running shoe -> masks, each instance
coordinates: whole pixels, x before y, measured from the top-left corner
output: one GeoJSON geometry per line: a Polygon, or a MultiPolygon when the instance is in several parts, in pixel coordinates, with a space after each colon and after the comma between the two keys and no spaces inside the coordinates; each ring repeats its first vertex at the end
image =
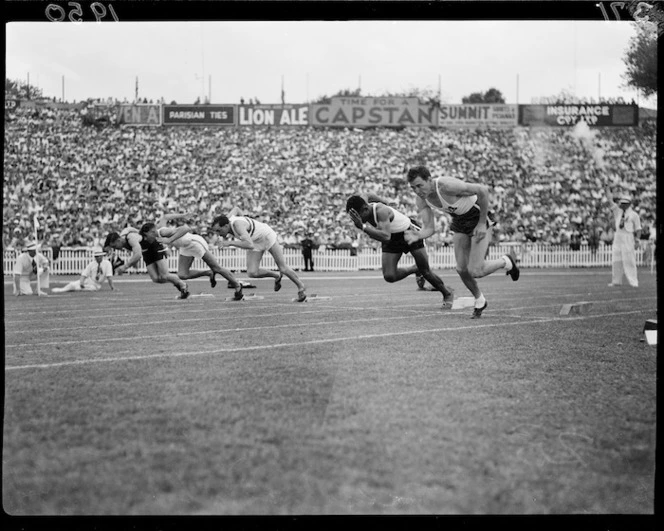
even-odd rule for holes
{"type": "Polygon", "coordinates": [[[307,298],[307,296],[305,292],[305,290],[300,290],[299,292],[298,290],[298,295],[297,302],[305,302],[307,298]]]}
{"type": "Polygon", "coordinates": [[[448,293],[444,296],[442,309],[451,309],[453,305],[455,295],[454,293],[454,289],[449,287],[445,288],[447,289],[448,293]]]}
{"type": "Polygon", "coordinates": [[[185,286],[184,288],[180,290],[180,294],[179,299],[187,299],[190,295],[190,294],[187,283],[185,281],[185,286]]]}
{"type": "Polygon", "coordinates": [[[517,265],[517,258],[512,249],[507,256],[512,263],[512,268],[506,272],[506,275],[509,275],[513,281],[517,281],[519,279],[520,273],[519,269],[517,265]]]}
{"type": "Polygon", "coordinates": [[[418,272],[417,274],[416,272],[416,283],[418,287],[419,290],[423,290],[425,285],[425,279],[423,275],[418,272]]]}
{"type": "Polygon", "coordinates": [[[235,291],[234,296],[234,300],[237,301],[243,300],[244,296],[243,293],[243,289],[241,285],[239,289],[235,291]]]}
{"type": "Polygon", "coordinates": [[[275,278],[274,291],[277,292],[281,289],[282,285],[281,284],[283,275],[284,274],[280,273],[278,278],[276,280],[275,278]]]}
{"type": "Polygon", "coordinates": [[[212,273],[210,277],[210,284],[213,289],[217,284],[217,282],[215,278],[216,274],[217,273],[213,272],[212,273]]]}
{"type": "Polygon", "coordinates": [[[476,319],[481,318],[482,314],[483,311],[487,308],[488,302],[485,301],[485,304],[480,308],[474,308],[473,315],[472,313],[471,319],[476,319]]]}

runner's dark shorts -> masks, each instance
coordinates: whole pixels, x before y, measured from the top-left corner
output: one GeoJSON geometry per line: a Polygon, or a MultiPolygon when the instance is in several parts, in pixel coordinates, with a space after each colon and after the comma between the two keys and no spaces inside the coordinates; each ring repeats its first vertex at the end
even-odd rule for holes
{"type": "Polygon", "coordinates": [[[392,234],[389,242],[382,242],[382,252],[387,253],[408,253],[414,250],[420,249],[424,247],[424,240],[419,240],[411,245],[406,242],[404,238],[404,232],[392,234]]]}
{"type": "Polygon", "coordinates": [[[154,263],[158,261],[166,258],[166,250],[160,242],[154,242],[150,244],[149,243],[147,248],[142,248],[142,256],[146,266],[154,263]]]}
{"type": "MultiPolygon", "coordinates": [[[[450,227],[451,232],[460,233],[472,235],[475,228],[479,220],[480,215],[480,211],[478,207],[474,207],[466,213],[461,215],[452,215],[452,221],[450,227]]],[[[490,218],[489,214],[487,221],[487,229],[490,225],[489,220],[490,218]]]]}

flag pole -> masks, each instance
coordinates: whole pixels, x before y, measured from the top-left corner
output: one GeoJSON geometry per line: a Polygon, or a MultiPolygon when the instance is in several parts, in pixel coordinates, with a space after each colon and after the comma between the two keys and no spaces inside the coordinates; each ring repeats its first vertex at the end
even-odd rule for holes
{"type": "MultiPolygon", "coordinates": [[[[37,213],[35,213],[33,217],[34,231],[34,240],[38,248],[38,231],[39,225],[37,217],[37,213]]],[[[40,279],[40,268],[37,262],[35,254],[35,262],[37,265],[37,272],[36,270],[37,278],[37,288],[38,296],[41,292],[40,279]]],[[[38,252],[36,249],[36,253],[38,252]]]]}
{"type": "Polygon", "coordinates": [[[284,75],[282,75],[281,78],[281,101],[282,107],[285,103],[285,99],[284,84],[284,75]]]}

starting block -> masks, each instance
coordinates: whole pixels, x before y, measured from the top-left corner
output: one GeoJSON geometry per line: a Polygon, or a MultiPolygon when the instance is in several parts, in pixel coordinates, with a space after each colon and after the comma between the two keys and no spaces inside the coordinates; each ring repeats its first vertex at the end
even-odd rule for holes
{"type": "Polygon", "coordinates": [[[205,293],[202,293],[198,294],[194,294],[190,295],[190,298],[214,298],[214,295],[212,294],[205,293]]]}
{"type": "Polygon", "coordinates": [[[592,303],[583,301],[579,302],[568,304],[563,305],[560,311],[559,315],[570,315],[574,314],[579,315],[588,314],[592,308],[592,303]]]}
{"type": "MultiPolygon", "coordinates": [[[[303,302],[316,302],[322,300],[328,300],[332,298],[329,296],[319,296],[316,294],[310,294],[312,295],[307,295],[307,299],[303,302]]],[[[293,298],[291,302],[297,302],[298,300],[297,298],[293,298]]]]}
{"type": "Polygon", "coordinates": [[[657,345],[657,319],[651,319],[646,321],[644,328],[645,337],[648,345],[655,346],[657,345]]]}
{"type": "Polygon", "coordinates": [[[225,298],[225,301],[240,302],[247,302],[264,299],[264,297],[253,294],[244,294],[242,299],[238,301],[236,301],[234,297],[229,297],[225,298]]]}

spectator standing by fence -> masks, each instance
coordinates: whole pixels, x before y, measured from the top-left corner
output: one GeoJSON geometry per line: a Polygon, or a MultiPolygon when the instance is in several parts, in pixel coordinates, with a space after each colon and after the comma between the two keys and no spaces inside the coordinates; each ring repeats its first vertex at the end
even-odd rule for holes
{"type": "Polygon", "coordinates": [[[611,204],[611,208],[614,216],[615,233],[613,243],[612,274],[612,281],[609,286],[623,285],[623,276],[631,287],[638,287],[638,279],[636,263],[636,251],[639,247],[639,240],[641,232],[641,225],[639,216],[631,207],[631,198],[625,194],[621,194],[618,199],[618,204],[614,204],[614,199],[611,189],[607,186],[607,196],[611,204]]]}
{"type": "Polygon", "coordinates": [[[314,246],[314,242],[311,238],[313,233],[308,232],[305,237],[300,243],[304,262],[304,271],[314,271],[314,267],[312,257],[312,251],[314,246]]]}

